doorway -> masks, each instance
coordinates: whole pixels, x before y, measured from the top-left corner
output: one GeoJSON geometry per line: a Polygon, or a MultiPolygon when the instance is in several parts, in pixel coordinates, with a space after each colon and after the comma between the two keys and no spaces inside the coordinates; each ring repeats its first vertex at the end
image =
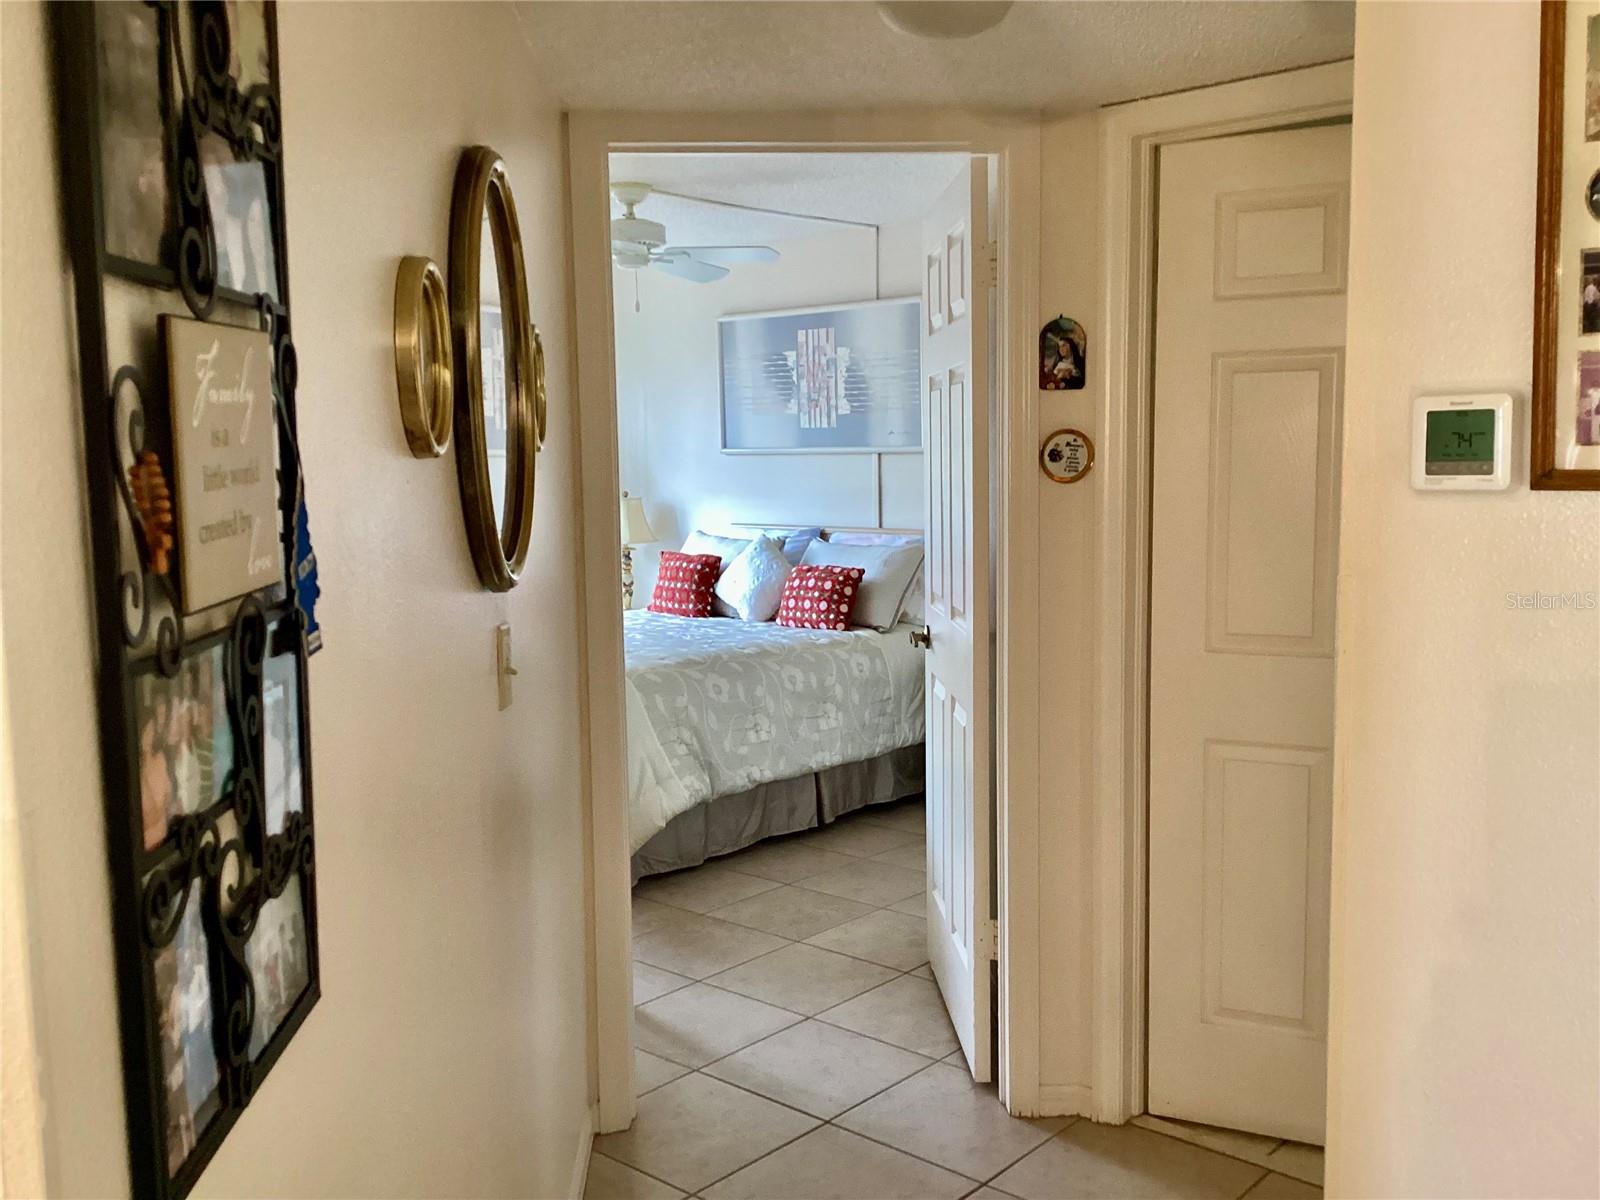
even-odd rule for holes
{"type": "MultiPolygon", "coordinates": [[[[633,122],[623,117],[573,118],[573,210],[579,307],[579,390],[584,393],[585,478],[585,571],[590,635],[589,743],[595,748],[591,799],[594,834],[595,980],[601,1130],[622,1128],[632,1119],[631,956],[629,950],[626,766],[614,750],[625,743],[626,717],[622,712],[621,640],[615,617],[620,602],[615,549],[620,483],[610,333],[610,276],[593,268],[610,257],[606,225],[588,219],[609,181],[605,158],[618,149],[662,152],[689,148],[681,137],[662,136],[674,120],[633,122]]],[[[925,141],[908,144],[903,134],[879,129],[882,149],[985,153],[996,162],[994,242],[1001,263],[1026,263],[1027,256],[1011,256],[1008,238],[1019,222],[1035,220],[1036,190],[1026,183],[1038,166],[1025,138],[972,125],[964,136],[931,146],[925,141]]],[[[960,941],[970,978],[977,979],[980,956],[989,954],[989,887],[972,888],[961,898],[967,909],[959,922],[950,921],[953,940],[960,941]]],[[[797,145],[738,135],[739,121],[705,118],[703,129],[721,131],[690,141],[696,152],[726,149],[737,154],[799,149],[801,152],[825,153],[829,143],[802,139],[797,145]]],[[[989,238],[958,245],[961,291],[946,292],[954,300],[974,298],[973,283],[992,288],[996,275],[984,252],[989,238]]],[[[1018,431],[1003,415],[994,424],[995,450],[1005,463],[1031,452],[1031,424],[1018,431]]],[[[1017,310],[1017,297],[1032,288],[1032,272],[1023,266],[996,295],[997,346],[1008,327],[1007,312],[1017,310]]],[[[1027,341],[1008,337],[994,356],[997,392],[1007,379],[1025,375],[1027,341]]],[[[1001,621],[1000,653],[1004,661],[1025,641],[1032,615],[1001,621]]],[[[975,829],[970,809],[962,815],[968,856],[959,877],[963,882],[984,877],[977,869],[975,829]]],[[[983,1033],[981,1050],[972,1036],[968,1059],[988,1057],[988,1025],[972,1003],[962,1018],[983,1033]]],[[[996,664],[996,708],[1004,713],[1013,681],[1005,661],[996,664]]],[[[1026,521],[1003,488],[996,502],[996,523],[1026,521]]],[[[996,807],[1002,814],[1020,797],[1033,799],[1015,783],[996,794],[996,807]]],[[[976,392],[963,393],[968,421],[979,422],[986,404],[976,392]]],[[[997,847],[995,871],[1005,898],[1007,846],[997,847]]],[[[1002,555],[996,565],[1004,595],[1006,574],[1019,566],[1002,555]]],[[[993,747],[996,760],[1006,762],[1010,748],[1004,737],[993,747]]],[[[972,754],[964,761],[968,774],[981,770],[981,759],[972,754]]],[[[1000,1046],[1010,1043],[1002,1002],[1000,1046]]],[[[1006,946],[999,945],[1002,987],[1006,971],[1006,946]]],[[[1003,1053],[1000,1070],[1004,1095],[1008,1076],[1003,1053]]],[[[988,957],[982,957],[983,984],[989,984],[988,957]]],[[[970,538],[972,513],[960,525],[970,538]]],[[[980,440],[968,443],[968,453],[981,447],[980,440]]],[[[940,823],[948,839],[950,822],[940,823]]]]}

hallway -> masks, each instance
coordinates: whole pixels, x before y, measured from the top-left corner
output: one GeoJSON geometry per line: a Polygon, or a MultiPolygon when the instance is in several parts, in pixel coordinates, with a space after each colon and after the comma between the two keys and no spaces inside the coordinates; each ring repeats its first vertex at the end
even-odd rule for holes
{"type": "Polygon", "coordinates": [[[687,1195],[746,1200],[971,1197],[981,1200],[1164,1196],[1190,1200],[1308,1200],[1321,1196],[1321,1149],[1146,1117],[1118,1129],[1071,1117],[1023,1121],[1006,1115],[991,1086],[972,1084],[925,959],[923,807],[914,800],[859,813],[821,829],[767,842],[692,870],[642,881],[634,893],[637,1119],[630,1131],[596,1138],[585,1200],[669,1200],[687,1195]]]}

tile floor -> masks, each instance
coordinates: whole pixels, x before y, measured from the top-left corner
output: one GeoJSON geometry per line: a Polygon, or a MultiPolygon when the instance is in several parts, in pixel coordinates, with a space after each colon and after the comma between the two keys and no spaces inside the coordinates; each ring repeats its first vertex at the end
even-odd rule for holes
{"type": "Polygon", "coordinates": [[[1178,1200],[1312,1200],[1322,1195],[1320,1149],[1145,1116],[1120,1129],[1073,1118],[1018,1120],[1006,1114],[991,1087],[972,1084],[926,961],[922,871],[923,808],[917,800],[855,814],[823,829],[768,842],[689,871],[643,880],[634,893],[637,1119],[631,1130],[596,1139],[585,1200],[825,1200],[959,1200],[1045,1200],[1172,1197],[1178,1200]]]}

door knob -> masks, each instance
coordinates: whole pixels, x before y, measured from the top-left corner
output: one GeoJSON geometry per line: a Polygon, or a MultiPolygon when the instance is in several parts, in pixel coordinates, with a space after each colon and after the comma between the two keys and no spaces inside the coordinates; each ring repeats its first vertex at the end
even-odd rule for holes
{"type": "Polygon", "coordinates": [[[913,628],[909,634],[909,639],[912,645],[925,649],[931,649],[931,633],[928,627],[913,628]]]}

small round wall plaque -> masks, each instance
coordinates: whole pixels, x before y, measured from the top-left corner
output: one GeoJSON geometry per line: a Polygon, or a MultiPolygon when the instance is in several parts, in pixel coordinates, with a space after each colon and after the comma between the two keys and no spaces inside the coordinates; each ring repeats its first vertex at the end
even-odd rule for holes
{"type": "Polygon", "coordinates": [[[1077,429],[1063,428],[1048,434],[1040,450],[1040,464],[1044,472],[1052,481],[1060,483],[1073,483],[1083,478],[1090,470],[1094,461],[1094,445],[1088,435],[1077,429]]]}

